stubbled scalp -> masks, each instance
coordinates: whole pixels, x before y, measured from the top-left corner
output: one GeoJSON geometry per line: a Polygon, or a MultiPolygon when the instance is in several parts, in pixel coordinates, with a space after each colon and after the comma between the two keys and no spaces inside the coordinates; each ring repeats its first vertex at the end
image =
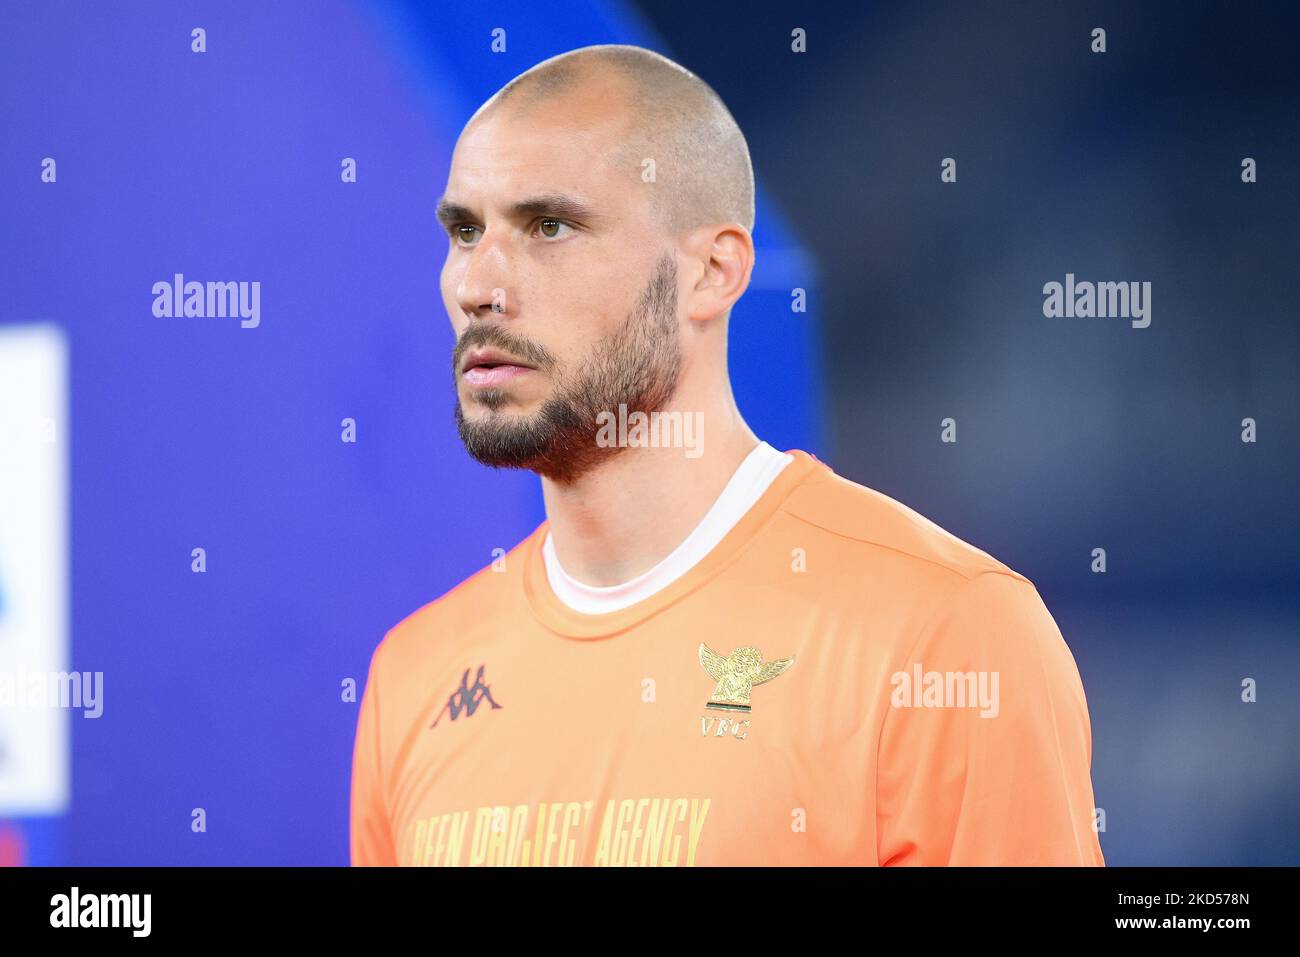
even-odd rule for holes
{"type": "Polygon", "coordinates": [[[730,112],[715,91],[698,76],[658,53],[631,45],[610,44],[584,47],[543,61],[511,80],[476,112],[470,123],[504,109],[521,114],[584,88],[603,92],[626,115],[623,143],[607,161],[628,178],[629,186],[646,191],[654,216],[672,236],[705,224],[736,221],[752,233],[754,222],[754,177],[747,142],[730,112]],[[654,182],[643,182],[647,159],[654,160],[654,182]]]}

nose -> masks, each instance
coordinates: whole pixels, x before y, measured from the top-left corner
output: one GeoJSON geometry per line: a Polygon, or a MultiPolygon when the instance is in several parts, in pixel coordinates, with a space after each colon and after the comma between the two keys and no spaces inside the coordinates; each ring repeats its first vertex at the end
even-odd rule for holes
{"type": "Polygon", "coordinates": [[[518,313],[513,284],[513,265],[506,237],[490,237],[487,229],[468,253],[466,261],[460,274],[456,292],[458,304],[464,315],[470,319],[489,317],[508,318],[518,313]]]}

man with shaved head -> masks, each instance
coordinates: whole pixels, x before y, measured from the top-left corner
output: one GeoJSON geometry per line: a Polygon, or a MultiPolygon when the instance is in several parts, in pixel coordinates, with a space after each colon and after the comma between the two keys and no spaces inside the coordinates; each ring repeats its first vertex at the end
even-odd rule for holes
{"type": "Polygon", "coordinates": [[[351,821],[352,863],[386,865],[1103,864],[1093,820],[1089,713],[1074,659],[1031,582],[892,499],[840,477],[809,453],[760,442],[736,408],[727,370],[728,323],[753,271],[754,179],[746,140],[722,100],[701,78],[661,55],[635,46],[586,46],[540,63],[509,82],[469,119],[456,145],[437,215],[449,238],[440,291],[457,340],[451,357],[457,427],[468,453],[484,465],[533,470],[540,478],[547,520],[509,553],[389,629],[372,658],[354,749],[351,821]]]}

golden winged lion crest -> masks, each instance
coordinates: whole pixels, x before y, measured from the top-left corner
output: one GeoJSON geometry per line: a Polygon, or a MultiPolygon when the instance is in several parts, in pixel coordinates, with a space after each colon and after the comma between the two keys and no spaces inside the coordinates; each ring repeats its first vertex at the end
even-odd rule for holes
{"type": "Polygon", "coordinates": [[[697,651],[703,670],[717,683],[706,707],[719,710],[738,711],[750,711],[750,695],[754,686],[773,679],[780,675],[794,664],[794,656],[764,662],[759,648],[752,646],[745,646],[735,649],[728,657],[719,655],[702,642],[697,651]]]}

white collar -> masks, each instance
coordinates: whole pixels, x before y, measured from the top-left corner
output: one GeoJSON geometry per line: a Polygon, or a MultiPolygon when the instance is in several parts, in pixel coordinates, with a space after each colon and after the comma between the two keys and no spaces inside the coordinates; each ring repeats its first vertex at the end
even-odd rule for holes
{"type": "Polygon", "coordinates": [[[542,548],[547,576],[552,590],[562,602],[580,613],[596,615],[620,610],[648,598],[685,574],[710,552],[758,500],[778,475],[794,459],[792,455],[778,451],[766,442],[760,442],[742,462],[712,506],[692,532],[667,556],[652,568],[628,582],[608,587],[591,586],[572,578],[560,565],[548,530],[542,548]]]}

